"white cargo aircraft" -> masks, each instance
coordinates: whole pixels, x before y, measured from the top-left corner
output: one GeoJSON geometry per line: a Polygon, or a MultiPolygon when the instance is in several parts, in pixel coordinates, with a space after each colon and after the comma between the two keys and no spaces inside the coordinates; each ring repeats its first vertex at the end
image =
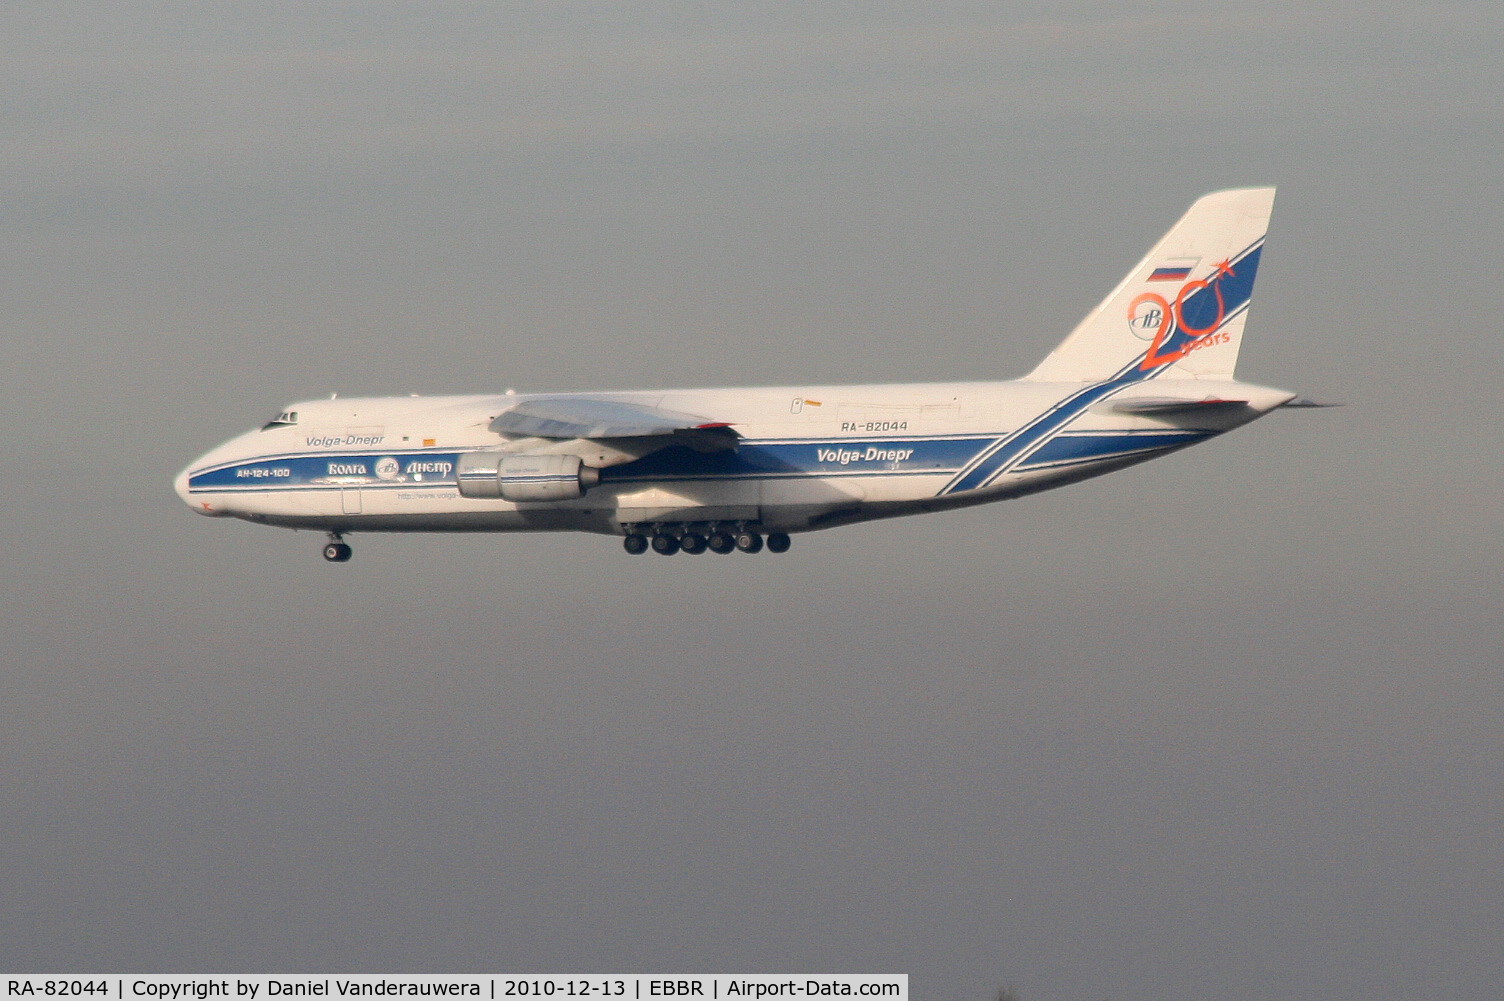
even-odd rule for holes
{"type": "Polygon", "coordinates": [[[1234,371],[1275,194],[1273,188],[1215,192],[1200,199],[1106,299],[1031,373],[1015,381],[572,393],[332,399],[292,404],[262,427],[232,439],[194,462],[175,479],[176,492],[199,513],[329,534],[323,557],[339,563],[351,558],[344,534],[363,531],[583,531],[622,536],[627,552],[684,553],[786,551],[792,533],[1008,499],[1106,473],[1204,441],[1283,406],[1313,405],[1289,392],[1235,381],[1234,371]]]}

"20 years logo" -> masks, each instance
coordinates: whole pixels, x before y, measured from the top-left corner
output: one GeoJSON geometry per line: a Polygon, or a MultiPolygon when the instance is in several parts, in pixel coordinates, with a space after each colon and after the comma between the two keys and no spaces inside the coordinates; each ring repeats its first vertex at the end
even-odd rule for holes
{"type": "Polygon", "coordinates": [[[1141,338],[1153,337],[1140,368],[1146,371],[1175,362],[1195,349],[1226,341],[1227,334],[1211,337],[1226,318],[1226,307],[1221,286],[1222,278],[1237,275],[1228,259],[1216,264],[1214,273],[1207,279],[1197,279],[1184,283],[1172,302],[1156,292],[1145,292],[1134,298],[1128,308],[1128,320],[1131,331],[1141,338]],[[1205,291],[1210,290],[1210,300],[1205,291]]]}

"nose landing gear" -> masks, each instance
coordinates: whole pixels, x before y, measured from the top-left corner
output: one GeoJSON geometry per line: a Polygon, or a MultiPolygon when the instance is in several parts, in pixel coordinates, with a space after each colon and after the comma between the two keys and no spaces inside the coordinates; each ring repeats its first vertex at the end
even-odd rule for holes
{"type": "Polygon", "coordinates": [[[342,535],[337,532],[329,532],[329,541],[323,549],[323,556],[327,561],[340,563],[349,561],[352,555],[352,548],[343,542],[342,535]]]}

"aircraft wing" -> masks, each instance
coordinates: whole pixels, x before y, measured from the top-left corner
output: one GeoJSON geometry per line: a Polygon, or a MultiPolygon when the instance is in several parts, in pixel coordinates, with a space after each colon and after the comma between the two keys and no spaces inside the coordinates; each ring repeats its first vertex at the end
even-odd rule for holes
{"type": "Polygon", "coordinates": [[[634,439],[632,453],[641,454],[674,444],[682,444],[703,452],[734,450],[741,436],[726,423],[643,404],[586,397],[529,397],[498,415],[489,425],[490,431],[509,438],[544,438],[562,441],[581,439],[618,442],[624,439],[634,439]]]}

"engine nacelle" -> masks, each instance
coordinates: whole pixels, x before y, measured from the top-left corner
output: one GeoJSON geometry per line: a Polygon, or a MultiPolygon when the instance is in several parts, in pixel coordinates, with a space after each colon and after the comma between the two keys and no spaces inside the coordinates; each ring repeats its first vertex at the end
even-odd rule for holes
{"type": "Polygon", "coordinates": [[[480,451],[460,454],[457,466],[457,480],[461,495],[473,498],[499,498],[515,502],[543,502],[576,499],[600,482],[600,469],[585,465],[579,456],[564,454],[514,454],[480,451]]]}

